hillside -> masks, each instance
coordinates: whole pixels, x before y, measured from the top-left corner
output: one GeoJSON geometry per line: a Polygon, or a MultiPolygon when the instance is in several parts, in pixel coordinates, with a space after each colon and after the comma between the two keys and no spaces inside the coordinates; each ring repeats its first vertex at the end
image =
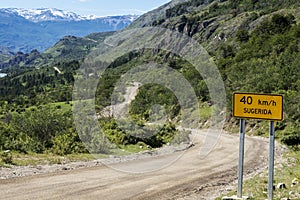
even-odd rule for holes
{"type": "Polygon", "coordinates": [[[60,62],[64,62],[76,60],[80,60],[84,59],[86,55],[96,48],[99,43],[105,39],[109,35],[113,34],[113,32],[103,32],[98,33],[93,33],[84,37],[66,36],[62,38],[53,46],[48,49],[44,52],[40,52],[35,49],[28,53],[19,52],[15,54],[9,54],[5,51],[2,52],[9,55],[3,57],[6,60],[0,63],[0,68],[8,71],[12,71],[16,67],[24,67],[28,68],[32,67],[36,68],[54,65],[60,62]]]}
{"type": "MultiPolygon", "coordinates": [[[[223,78],[227,95],[227,111],[225,127],[228,130],[237,130],[238,121],[232,118],[231,109],[231,96],[233,91],[268,93],[278,93],[284,95],[284,121],[276,123],[277,139],[295,149],[299,149],[300,139],[300,84],[299,80],[300,74],[299,62],[300,48],[300,2],[296,0],[262,1],[244,0],[220,0],[216,1],[196,0],[189,1],[175,1],[142,16],[125,30],[137,27],[158,26],[177,31],[191,37],[203,45],[215,62],[223,78]]],[[[60,154],[66,154],[74,152],[86,152],[81,143],[72,121],[70,107],[74,81],[77,76],[76,71],[81,65],[86,57],[92,50],[106,48],[106,46],[99,46],[110,33],[99,33],[81,37],[67,36],[62,38],[53,46],[43,53],[36,51],[26,54],[15,55],[15,62],[2,71],[9,75],[0,79],[0,116],[2,116],[0,146],[4,149],[11,149],[23,152],[52,152],[60,154]],[[37,126],[31,126],[32,122],[37,126]],[[54,113],[59,120],[55,119],[54,113]]],[[[151,122],[151,114],[157,108],[152,105],[164,105],[167,121],[158,133],[149,138],[142,137],[146,134],[144,129],[131,135],[122,130],[112,117],[103,117],[99,120],[109,141],[122,148],[126,148],[131,145],[143,146],[149,148],[162,146],[169,143],[175,138],[178,143],[186,140],[186,133],[182,133],[175,128],[181,119],[180,104],[175,95],[168,89],[155,84],[139,87],[139,92],[131,104],[129,112],[134,122],[124,122],[125,126],[134,127],[132,123],[136,123],[143,127],[151,122]]],[[[99,114],[103,108],[110,105],[114,88],[120,78],[131,69],[144,63],[156,63],[165,64],[181,73],[194,89],[202,112],[204,117],[195,123],[202,127],[207,127],[212,112],[215,108],[204,80],[190,63],[177,55],[161,50],[145,50],[130,52],[113,61],[105,73],[101,75],[96,92],[96,110],[99,114]]],[[[260,135],[268,135],[268,123],[263,121],[250,120],[246,130],[251,134],[260,135]]],[[[109,144],[106,140],[99,143],[93,143],[92,152],[99,153],[111,153],[109,144]]],[[[96,77],[97,71],[87,68],[90,77],[96,77]]],[[[125,91],[126,85],[119,89],[120,94],[125,91]]],[[[83,127],[84,131],[89,130],[89,126],[83,127]]],[[[118,98],[122,102],[122,95],[118,98]]],[[[143,76],[149,75],[144,72],[143,76]]]]}
{"type": "MultiPolygon", "coordinates": [[[[279,130],[284,130],[278,137],[283,137],[282,141],[300,144],[299,125],[299,114],[300,104],[298,103],[300,98],[299,83],[300,70],[299,65],[299,42],[300,2],[295,0],[281,1],[272,1],[228,0],[216,1],[192,0],[177,4],[170,8],[163,7],[161,10],[153,11],[156,15],[150,12],[149,16],[158,16],[146,22],[144,19],[149,18],[147,14],[141,17],[133,23],[130,27],[143,26],[158,26],[181,32],[193,38],[203,45],[213,58],[222,74],[227,89],[228,115],[228,121],[233,122],[230,115],[231,109],[231,96],[233,91],[265,93],[278,93],[284,95],[284,100],[285,120],[278,127],[279,130]]],[[[259,126],[255,126],[256,122],[251,121],[255,127],[254,132],[261,134],[268,130],[259,126]]],[[[261,121],[259,124],[266,127],[261,121]]],[[[231,127],[230,122],[226,126],[231,127]]]]}
{"type": "Polygon", "coordinates": [[[300,22],[299,9],[299,2],[295,0],[281,1],[260,1],[240,0],[236,1],[226,0],[221,0],[217,1],[211,0],[193,0],[189,1],[174,1],[156,10],[150,12],[142,16],[137,20],[131,24],[129,28],[148,26],[158,26],[181,32],[192,37],[198,41],[208,49],[220,44],[227,39],[233,38],[238,30],[244,28],[251,32],[265,18],[275,13],[289,13],[294,15],[297,22],[300,22]]]}

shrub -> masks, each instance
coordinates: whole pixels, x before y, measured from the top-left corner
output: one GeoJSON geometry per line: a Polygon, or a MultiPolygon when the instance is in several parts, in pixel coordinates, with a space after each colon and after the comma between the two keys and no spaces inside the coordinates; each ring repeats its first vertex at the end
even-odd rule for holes
{"type": "Polygon", "coordinates": [[[281,142],[289,146],[295,146],[300,145],[300,132],[297,133],[295,132],[293,133],[289,134],[291,135],[284,136],[281,140],[281,142]]]}
{"type": "Polygon", "coordinates": [[[236,36],[237,40],[241,42],[245,42],[249,40],[249,34],[247,30],[245,29],[241,29],[237,31],[236,36]]]}
{"type": "Polygon", "coordinates": [[[6,164],[13,164],[13,160],[11,152],[8,150],[4,151],[1,153],[1,158],[2,162],[4,162],[6,164]]]}
{"type": "Polygon", "coordinates": [[[87,151],[76,132],[72,131],[67,132],[69,133],[58,135],[52,139],[53,147],[49,150],[53,153],[59,155],[65,155],[75,153],[86,153],[87,151]]]}

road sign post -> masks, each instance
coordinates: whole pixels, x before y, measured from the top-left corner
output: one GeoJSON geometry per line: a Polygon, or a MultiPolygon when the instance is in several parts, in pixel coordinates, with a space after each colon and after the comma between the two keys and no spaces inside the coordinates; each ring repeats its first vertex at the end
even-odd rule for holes
{"type": "Polygon", "coordinates": [[[238,175],[238,191],[237,196],[238,198],[242,198],[242,194],[243,180],[243,175],[244,157],[244,149],[245,131],[245,121],[244,119],[240,119],[240,139],[239,154],[239,158],[238,175]]]}
{"type": "Polygon", "coordinates": [[[233,116],[241,119],[240,122],[240,138],[239,155],[238,178],[238,186],[237,197],[242,198],[243,175],[244,155],[245,126],[245,118],[256,119],[260,119],[271,120],[270,125],[270,139],[269,162],[269,169],[268,192],[268,200],[273,200],[273,189],[274,167],[274,154],[275,138],[275,134],[274,121],[279,121],[283,120],[283,95],[265,94],[241,93],[233,93],[233,116]]]}
{"type": "Polygon", "coordinates": [[[274,169],[274,154],[275,138],[275,134],[274,121],[271,121],[270,124],[270,140],[269,157],[269,169],[268,186],[268,200],[272,200],[273,198],[273,187],[274,169]]]}

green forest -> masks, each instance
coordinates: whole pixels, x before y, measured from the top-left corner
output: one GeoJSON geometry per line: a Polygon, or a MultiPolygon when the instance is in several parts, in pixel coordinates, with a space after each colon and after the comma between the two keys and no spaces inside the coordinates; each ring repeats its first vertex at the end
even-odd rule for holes
{"type": "MultiPolygon", "coordinates": [[[[287,0],[274,1],[243,0],[215,1],[194,0],[178,5],[167,10],[165,16],[152,22],[151,25],[175,29],[195,39],[205,47],[216,64],[221,74],[225,84],[227,95],[227,109],[225,129],[231,131],[237,130],[239,120],[232,118],[232,93],[237,91],[242,92],[280,94],[284,96],[284,120],[276,124],[277,140],[295,150],[300,150],[300,28],[299,1],[287,0]],[[228,27],[226,20],[236,24],[236,28],[228,27]],[[220,38],[216,43],[215,37],[220,38]],[[188,33],[184,32],[189,29],[188,33]]],[[[26,154],[31,153],[50,153],[60,155],[65,155],[75,153],[88,153],[87,149],[81,141],[74,124],[72,114],[72,95],[76,72],[84,61],[85,56],[96,48],[96,44],[90,42],[89,37],[100,42],[106,37],[102,34],[93,34],[84,38],[64,38],[49,50],[40,54],[36,61],[40,64],[18,62],[0,71],[9,75],[0,79],[0,151],[8,150],[26,154]]],[[[133,136],[122,130],[111,116],[99,118],[99,121],[108,140],[119,147],[125,149],[132,145],[147,149],[160,147],[175,139],[178,144],[187,140],[188,133],[176,130],[176,125],[180,118],[180,108],[178,100],[169,90],[158,85],[152,84],[143,86],[130,106],[130,114],[134,122],[142,126],[149,122],[150,107],[155,104],[164,105],[168,119],[159,132],[150,138],[139,137],[142,133],[138,133],[133,136]]],[[[176,55],[162,51],[145,50],[138,52],[131,52],[114,61],[99,80],[96,95],[96,111],[100,113],[102,109],[110,104],[114,87],[122,75],[139,64],[148,62],[165,63],[182,74],[192,85],[197,95],[201,111],[206,111],[207,117],[198,122],[200,127],[208,120],[212,106],[208,90],[203,79],[188,62],[176,55]]],[[[255,127],[255,132],[250,134],[267,136],[268,128],[266,122],[253,120],[248,124],[255,127]]],[[[92,153],[110,153],[110,145],[104,142],[96,144],[92,153]]]]}

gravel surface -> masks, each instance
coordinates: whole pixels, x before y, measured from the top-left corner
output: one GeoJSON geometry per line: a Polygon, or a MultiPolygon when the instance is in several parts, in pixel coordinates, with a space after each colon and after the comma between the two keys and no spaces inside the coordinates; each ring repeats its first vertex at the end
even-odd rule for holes
{"type": "MultiPolygon", "coordinates": [[[[62,164],[30,166],[13,166],[9,168],[0,168],[0,198],[13,200],[32,199],[101,199],[105,200],[128,199],[132,200],[139,199],[155,199],[162,200],[169,199],[188,200],[213,199],[218,196],[234,189],[237,181],[237,170],[239,139],[238,135],[231,135],[224,132],[219,138],[219,133],[208,133],[204,130],[200,130],[190,129],[192,133],[192,143],[188,143],[175,146],[166,146],[162,148],[138,153],[126,156],[111,156],[108,158],[84,162],[74,162],[62,164]],[[212,151],[205,158],[199,158],[199,150],[208,138],[212,140],[218,139],[218,143],[212,147],[212,151]]],[[[266,169],[268,164],[268,139],[257,137],[246,137],[244,177],[249,178],[258,173],[266,169]]],[[[117,110],[121,115],[126,107],[134,97],[138,88],[138,83],[134,83],[132,87],[127,87],[127,94],[123,103],[114,107],[110,107],[101,115],[111,115],[110,110],[117,110]]],[[[282,156],[286,149],[276,143],[276,162],[279,163],[285,162],[282,156]]]]}
{"type": "MultiPolygon", "coordinates": [[[[207,157],[199,159],[199,149],[203,140],[204,131],[202,131],[193,142],[194,146],[192,145],[177,147],[172,147],[168,146],[162,149],[154,150],[123,157],[114,157],[86,162],[78,162],[59,165],[29,167],[20,167],[4,168],[1,170],[0,191],[1,198],[13,200],[22,199],[110,199],[128,199],[132,200],[137,199],[156,199],[160,200],[171,199],[180,199],[184,200],[197,199],[214,199],[215,197],[234,189],[236,185],[238,156],[238,143],[239,139],[238,135],[222,134],[216,145],[207,157]],[[175,157],[179,159],[169,165],[154,171],[142,173],[129,173],[125,170],[139,169],[156,166],[159,163],[168,159],[172,160],[175,157]]],[[[253,137],[247,137],[245,149],[245,176],[248,178],[266,169],[268,164],[268,139],[253,137]]],[[[282,156],[285,149],[276,144],[276,163],[283,162],[282,156]]]]}
{"type": "Polygon", "coordinates": [[[93,167],[103,165],[107,165],[136,160],[140,160],[152,158],[160,156],[168,155],[178,151],[184,151],[192,146],[192,144],[183,143],[176,146],[166,146],[161,148],[150,150],[145,151],[125,156],[111,156],[108,158],[99,159],[91,161],[84,161],[72,162],[61,164],[46,165],[28,166],[15,166],[13,165],[9,167],[0,167],[0,179],[7,179],[20,177],[31,176],[41,174],[73,170],[83,168],[93,167]]]}

